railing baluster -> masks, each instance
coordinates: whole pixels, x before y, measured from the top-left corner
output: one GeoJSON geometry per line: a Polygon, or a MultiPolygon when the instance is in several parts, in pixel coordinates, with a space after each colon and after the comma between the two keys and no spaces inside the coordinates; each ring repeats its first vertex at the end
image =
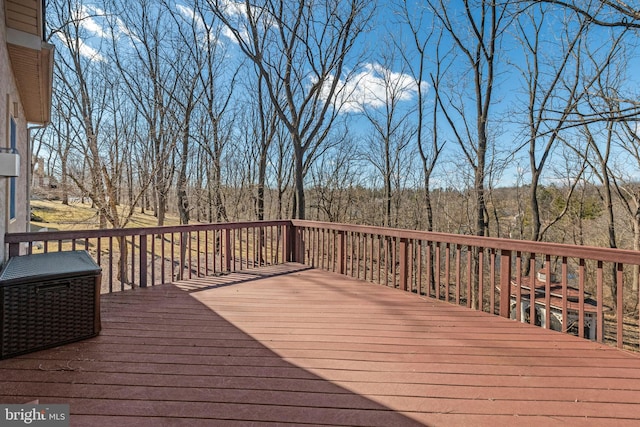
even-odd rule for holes
{"type": "Polygon", "coordinates": [[[339,274],[345,274],[345,261],[344,256],[345,258],[346,244],[346,237],[344,232],[338,232],[337,237],[338,241],[337,242],[337,268],[339,274]]]}
{"type": "Polygon", "coordinates": [[[252,242],[250,249],[248,246],[248,255],[247,253],[248,263],[250,260],[251,264],[251,268],[255,268],[257,259],[256,234],[256,227],[250,227],[251,233],[251,244],[252,242]]]}
{"type": "MultiPolygon", "coordinates": [[[[629,344],[624,315],[638,317],[638,312],[625,313],[626,281],[624,268],[630,269],[640,265],[640,253],[628,250],[582,247],[541,242],[532,242],[373,227],[291,220],[284,221],[151,227],[147,229],[128,229],[25,233],[7,233],[4,238],[9,257],[25,253],[86,249],[103,268],[105,291],[129,290],[129,285],[143,287],[185,278],[184,268],[189,268],[188,278],[208,276],[211,270],[228,272],[289,261],[305,262],[314,267],[338,272],[360,279],[400,288],[450,302],[523,320],[522,306],[529,302],[528,321],[556,330],[555,316],[562,319],[562,329],[583,337],[588,334],[590,338],[613,343],[626,348],[629,344]],[[537,263],[543,263],[546,280],[537,282],[537,263]],[[550,264],[555,257],[561,261],[560,272],[550,264]],[[544,297],[536,291],[536,283],[543,285],[544,297]],[[610,315],[604,316],[608,305],[616,308],[610,315]],[[596,293],[595,300],[587,299],[586,291],[596,293]],[[552,272],[561,273],[560,281],[553,278],[552,272]],[[512,295],[517,311],[511,313],[512,295]],[[511,268],[515,264],[515,278],[511,277],[511,268]],[[613,333],[605,335],[605,324],[613,333]],[[523,263],[530,252],[527,269],[523,263]],[[604,292],[605,286],[611,286],[612,292],[604,292]],[[466,263],[466,290],[463,267],[466,263]],[[570,325],[569,318],[576,319],[575,325],[570,325]],[[529,277],[523,277],[523,270],[528,270],[529,277]],[[544,318],[538,315],[544,306],[544,318]],[[576,269],[577,283],[573,282],[576,269]],[[42,241],[42,250],[36,243],[42,241]],[[119,279],[120,287],[113,285],[119,279]]],[[[634,327],[640,329],[640,321],[633,320],[634,327]]],[[[640,333],[631,332],[634,343],[640,333]]]]}
{"type": "Polygon", "coordinates": [[[188,252],[187,263],[186,267],[188,270],[188,278],[192,280],[192,271],[193,267],[192,256],[192,237],[191,232],[186,232],[188,233],[185,233],[187,239],[186,246],[187,254],[188,252]]]}
{"type": "Polygon", "coordinates": [[[135,276],[136,278],[135,265],[135,259],[136,261],[135,254],[135,236],[131,236],[131,275],[126,278],[131,277],[131,278],[132,284],[135,276]]]}
{"type": "Polygon", "coordinates": [[[109,263],[108,261],[109,269],[109,293],[113,292],[113,237],[109,237],[109,263]]]}
{"type": "Polygon", "coordinates": [[[436,299],[440,300],[441,298],[440,294],[441,280],[440,282],[441,274],[441,249],[440,245],[436,242],[435,251],[435,270],[434,274],[435,278],[435,291],[436,299]]]}
{"type": "Polygon", "coordinates": [[[166,278],[165,269],[166,271],[165,264],[166,255],[165,250],[165,235],[163,232],[161,235],[160,233],[161,241],[161,273],[162,281],[166,283],[166,278]]]}
{"type": "Polygon", "coordinates": [[[172,281],[176,280],[175,269],[175,233],[172,232],[171,235],[171,281],[172,281]]]}
{"type": "Polygon", "coordinates": [[[140,275],[139,283],[140,287],[147,287],[147,235],[140,235],[140,259],[139,263],[140,275]]]}
{"type": "Polygon", "coordinates": [[[602,276],[602,261],[598,261],[598,265],[596,271],[596,294],[598,299],[596,329],[596,339],[599,343],[604,341],[604,307],[603,309],[604,290],[602,276]]]}
{"type": "Polygon", "coordinates": [[[447,242],[445,246],[445,297],[445,301],[450,302],[450,243],[447,242]]]}
{"type": "Polygon", "coordinates": [[[399,288],[398,281],[398,268],[397,270],[398,264],[398,238],[394,236],[392,239],[392,257],[391,261],[392,275],[392,284],[393,288],[399,288]]]}
{"type": "MultiPolygon", "coordinates": [[[[516,253],[516,287],[515,294],[516,292],[515,303],[515,317],[516,321],[521,322],[522,320],[521,304],[522,302],[522,288],[521,290],[522,282],[522,254],[519,250],[516,253]]],[[[501,286],[501,292],[506,292],[503,290],[501,286]]]]}
{"type": "Polygon", "coordinates": [[[472,253],[471,248],[467,247],[467,293],[466,297],[467,301],[467,307],[472,308],[473,301],[472,294],[472,253]]]}
{"type": "Polygon", "coordinates": [[[536,264],[536,255],[532,252],[530,256],[529,277],[529,298],[530,303],[529,312],[529,323],[535,326],[536,312],[536,307],[535,288],[536,274],[535,270],[536,264]]]}
{"type": "Polygon", "coordinates": [[[415,239],[409,239],[409,246],[408,250],[409,256],[409,264],[408,268],[409,272],[409,291],[413,292],[416,291],[416,287],[417,285],[415,281],[416,274],[415,259],[415,239]]]}
{"type": "Polygon", "coordinates": [[[568,320],[568,274],[567,257],[562,257],[562,270],[561,275],[562,297],[562,316],[563,332],[567,332],[568,320]]]}
{"type": "Polygon", "coordinates": [[[250,250],[250,228],[248,228],[244,231],[246,231],[245,253],[245,267],[249,269],[250,259],[251,261],[250,250]]]}
{"type": "Polygon", "coordinates": [[[196,240],[197,238],[196,244],[197,248],[196,252],[197,258],[197,277],[203,277],[203,275],[201,269],[201,232],[197,230],[196,235],[196,240]]]}
{"type": "MultiPolygon", "coordinates": [[[[580,258],[579,275],[579,287],[578,310],[578,316],[579,320],[578,325],[578,336],[584,339],[584,328],[585,324],[584,319],[584,293],[586,276],[585,271],[585,260],[580,258]]],[[[597,287],[603,287],[603,278],[602,261],[598,261],[597,270],[597,287]]]]}
{"type": "Polygon", "coordinates": [[[433,277],[433,265],[432,246],[432,242],[427,240],[426,255],[427,279],[426,286],[427,288],[426,295],[430,297],[435,295],[435,277],[433,277]],[[434,285],[432,288],[432,283],[434,285]]]}
{"type": "Polygon", "coordinates": [[[349,252],[348,250],[349,258],[349,263],[350,273],[349,271],[351,277],[355,277],[356,261],[356,236],[355,232],[348,233],[349,245],[349,252]]]}
{"type": "Polygon", "coordinates": [[[224,266],[225,266],[224,270],[227,272],[231,272],[231,258],[232,254],[231,247],[231,236],[232,230],[228,229],[224,229],[224,266]]]}
{"type": "Polygon", "coordinates": [[[101,244],[102,238],[99,237],[97,240],[97,250],[96,257],[97,263],[100,267],[101,265],[101,255],[102,257],[101,250],[101,244]]]}
{"type": "Polygon", "coordinates": [[[312,235],[312,254],[311,265],[316,269],[319,265],[320,250],[319,245],[319,228],[315,227],[311,229],[312,235]]]}
{"type": "Polygon", "coordinates": [[[151,240],[151,285],[155,287],[156,281],[156,243],[155,245],[156,240],[156,236],[155,234],[151,234],[150,236],[151,240]]]}
{"type": "Polygon", "coordinates": [[[418,294],[422,296],[423,292],[425,296],[429,294],[423,289],[423,256],[422,257],[423,251],[423,239],[419,239],[417,247],[417,261],[418,265],[417,278],[418,294]]]}
{"type": "Polygon", "coordinates": [[[127,244],[126,240],[126,236],[121,236],[119,239],[119,246],[120,250],[119,261],[119,270],[118,268],[119,273],[120,289],[122,291],[124,290],[125,280],[125,273],[126,251],[125,253],[127,244]]]}
{"type": "Polygon", "coordinates": [[[456,245],[456,284],[455,282],[456,290],[455,301],[456,305],[460,305],[461,295],[461,249],[460,245],[456,245]]]}
{"type": "Polygon", "coordinates": [[[484,311],[484,248],[479,248],[478,253],[478,311],[484,311]]]}
{"type": "Polygon", "coordinates": [[[403,291],[407,291],[408,281],[408,253],[407,246],[408,244],[407,239],[400,239],[400,252],[399,257],[400,271],[399,273],[400,277],[400,281],[399,286],[403,291]]]}
{"type": "MultiPolygon", "coordinates": [[[[214,230],[212,238],[213,240],[212,244],[213,258],[212,268],[214,276],[219,271],[217,267],[218,263],[218,258],[221,258],[221,252],[220,248],[221,240],[221,230],[214,230]]],[[[222,268],[219,269],[222,270],[222,268]]]]}
{"type": "Polygon", "coordinates": [[[382,236],[378,234],[377,234],[376,238],[377,238],[378,247],[377,256],[377,269],[378,275],[377,273],[378,278],[377,282],[378,284],[382,284],[381,276],[382,270],[382,236]]]}
{"type": "Polygon", "coordinates": [[[615,263],[616,267],[616,290],[617,302],[616,307],[617,311],[616,315],[617,319],[617,348],[623,348],[624,340],[623,336],[624,328],[624,305],[623,268],[623,263],[615,263]]]}
{"type": "MultiPolygon", "coordinates": [[[[551,320],[551,289],[550,285],[551,281],[551,257],[548,253],[545,257],[545,294],[545,328],[550,330],[551,326],[550,324],[551,320]]],[[[581,306],[581,312],[583,312],[583,306],[581,306]]]]}
{"type": "Polygon", "coordinates": [[[356,269],[356,278],[359,279],[361,278],[360,274],[361,262],[361,239],[362,237],[360,233],[356,233],[357,239],[357,248],[356,269]]]}
{"type": "MultiPolygon", "coordinates": [[[[505,250],[501,250],[500,255],[500,288],[501,292],[500,297],[500,304],[499,313],[501,317],[510,318],[511,303],[510,305],[511,297],[511,251],[505,250]]],[[[496,292],[492,282],[492,296],[496,292]]]]}
{"type": "Polygon", "coordinates": [[[490,252],[490,270],[489,289],[489,293],[490,299],[489,303],[490,307],[490,314],[496,314],[495,309],[495,281],[496,275],[495,268],[496,254],[495,249],[491,248],[489,254],[490,252]]]}

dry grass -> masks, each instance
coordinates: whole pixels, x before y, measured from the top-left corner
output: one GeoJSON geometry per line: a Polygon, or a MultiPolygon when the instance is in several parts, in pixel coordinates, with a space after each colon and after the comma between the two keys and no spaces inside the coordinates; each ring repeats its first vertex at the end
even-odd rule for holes
{"type": "MultiPolygon", "coordinates": [[[[39,221],[32,221],[32,223],[39,227],[45,227],[52,231],[59,230],[74,230],[99,229],[99,220],[96,209],[91,207],[91,204],[78,202],[65,205],[58,201],[34,200],[31,202],[32,214],[39,221]]],[[[151,213],[146,213],[142,214],[137,208],[126,228],[148,227],[157,226],[157,218],[151,213]]],[[[179,220],[177,216],[168,215],[165,220],[165,225],[179,225],[179,220]]],[[[121,209],[129,209],[125,205],[121,209]]]]}

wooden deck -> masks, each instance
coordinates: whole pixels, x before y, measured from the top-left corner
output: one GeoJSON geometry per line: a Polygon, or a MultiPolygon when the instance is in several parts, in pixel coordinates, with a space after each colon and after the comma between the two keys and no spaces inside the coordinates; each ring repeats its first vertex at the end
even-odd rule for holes
{"type": "Polygon", "coordinates": [[[38,399],[42,403],[70,403],[72,426],[261,425],[270,424],[376,426],[500,426],[504,425],[637,426],[640,421],[640,356],[584,340],[402,292],[293,264],[270,269],[200,279],[102,296],[102,333],[96,338],[10,359],[0,362],[0,403],[21,403],[38,399]]]}

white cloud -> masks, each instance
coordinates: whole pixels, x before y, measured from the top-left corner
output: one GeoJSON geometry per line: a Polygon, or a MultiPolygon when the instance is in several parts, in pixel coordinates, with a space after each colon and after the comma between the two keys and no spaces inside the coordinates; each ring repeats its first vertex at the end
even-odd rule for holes
{"type": "MultiPolygon", "coordinates": [[[[201,47],[206,48],[207,44],[206,45],[207,37],[210,43],[218,43],[217,39],[218,37],[217,32],[217,28],[212,27],[208,29],[202,15],[195,12],[195,10],[187,6],[179,5],[175,5],[178,11],[187,21],[189,25],[193,22],[197,31],[202,34],[201,47]]],[[[227,27],[224,27],[223,31],[223,35],[231,40],[236,41],[233,35],[227,27]]]]}
{"type": "MultiPolygon", "coordinates": [[[[343,112],[361,112],[366,108],[380,108],[390,101],[391,93],[400,102],[412,100],[416,95],[418,90],[418,84],[413,77],[407,74],[395,72],[375,63],[364,64],[363,70],[350,78],[347,82],[340,80],[338,86],[339,99],[336,100],[336,104],[340,104],[343,112]]],[[[324,87],[324,100],[328,95],[328,89],[333,82],[331,78],[324,87]]],[[[422,81],[421,86],[424,91],[428,90],[429,84],[422,81]]]]}
{"type": "MultiPolygon", "coordinates": [[[[220,9],[232,25],[238,31],[237,38],[235,33],[225,26],[222,31],[222,35],[230,40],[235,44],[238,44],[238,37],[245,43],[250,44],[251,37],[248,29],[247,16],[247,6],[245,2],[241,2],[230,0],[219,0],[220,9]]],[[[264,9],[258,6],[250,5],[253,19],[256,19],[262,31],[270,31],[278,29],[276,21],[266,8],[264,9]]]]}
{"type": "Polygon", "coordinates": [[[95,16],[103,16],[104,12],[100,9],[93,7],[83,6],[79,9],[73,13],[73,19],[78,22],[79,26],[97,37],[104,38],[106,35],[101,25],[96,21],[95,16]]]}
{"type": "MultiPolygon", "coordinates": [[[[234,33],[226,26],[225,26],[222,31],[222,35],[230,40],[235,44],[238,44],[238,40],[236,38],[234,33]]],[[[247,32],[243,32],[240,36],[243,40],[247,40],[248,34],[247,32]]]]}
{"type": "Polygon", "coordinates": [[[107,59],[102,55],[95,49],[89,46],[83,42],[81,41],[79,46],[80,52],[81,55],[92,60],[103,62],[107,59]]]}
{"type": "Polygon", "coordinates": [[[203,31],[205,30],[205,24],[203,20],[201,15],[196,14],[195,10],[189,7],[177,4],[176,7],[179,13],[190,22],[193,22],[198,30],[203,31]]]}
{"type": "Polygon", "coordinates": [[[87,44],[86,40],[95,37],[102,39],[107,36],[103,28],[95,18],[100,16],[104,16],[104,12],[100,9],[92,6],[82,6],[74,10],[71,15],[72,22],[76,24],[78,28],[85,31],[77,34],[78,40],[69,37],[61,32],[56,33],[61,42],[71,50],[77,50],[82,57],[97,61],[106,61],[106,58],[95,48],[87,44]]]}
{"type": "Polygon", "coordinates": [[[63,33],[57,33],[59,38],[65,46],[72,50],[77,49],[80,55],[88,59],[103,62],[107,59],[102,55],[95,49],[87,44],[81,39],[74,41],[69,40],[63,33]]]}
{"type": "Polygon", "coordinates": [[[222,0],[219,2],[221,11],[228,17],[245,17],[245,6],[244,2],[239,2],[231,0],[222,0]]]}
{"type": "Polygon", "coordinates": [[[132,44],[136,44],[141,43],[141,39],[132,31],[130,30],[120,18],[116,18],[116,28],[114,36],[114,43],[119,42],[121,37],[128,38],[132,44]]]}

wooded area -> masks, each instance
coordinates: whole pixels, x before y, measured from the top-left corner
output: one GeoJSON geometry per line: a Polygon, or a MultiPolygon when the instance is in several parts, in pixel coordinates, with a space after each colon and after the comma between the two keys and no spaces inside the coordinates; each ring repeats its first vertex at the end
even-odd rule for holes
{"type": "Polygon", "coordinates": [[[178,213],[182,223],[285,218],[301,218],[512,238],[640,249],[640,106],[637,75],[640,19],[637,2],[572,2],[394,1],[382,4],[361,0],[231,2],[227,0],[197,0],[189,5],[155,0],[99,1],[51,0],[47,2],[48,40],[57,46],[52,121],[48,128],[33,132],[35,158],[45,159],[33,177],[47,176],[58,188],[34,188],[34,194],[60,197],[65,204],[83,196],[92,199],[103,227],[126,227],[134,211],[153,212],[161,226],[168,211],[178,213]]]}

